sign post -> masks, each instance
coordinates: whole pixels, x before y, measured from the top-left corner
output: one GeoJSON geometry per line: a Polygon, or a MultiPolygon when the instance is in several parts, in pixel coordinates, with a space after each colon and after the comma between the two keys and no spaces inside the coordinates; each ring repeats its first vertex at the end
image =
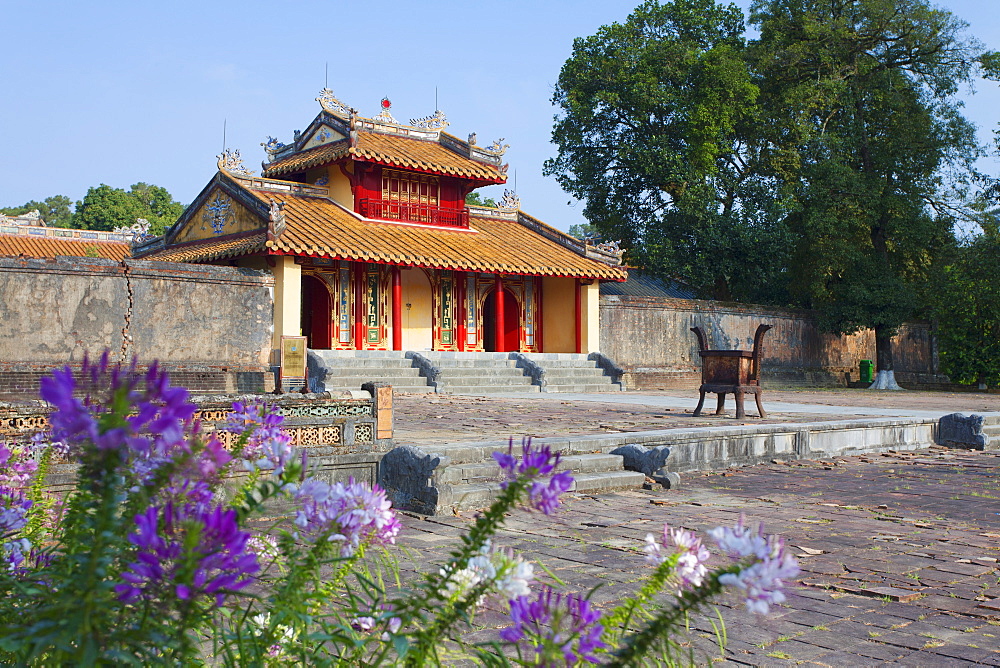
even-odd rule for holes
{"type": "Polygon", "coordinates": [[[300,391],[307,387],[307,336],[281,336],[279,386],[282,392],[289,392],[300,391]]]}

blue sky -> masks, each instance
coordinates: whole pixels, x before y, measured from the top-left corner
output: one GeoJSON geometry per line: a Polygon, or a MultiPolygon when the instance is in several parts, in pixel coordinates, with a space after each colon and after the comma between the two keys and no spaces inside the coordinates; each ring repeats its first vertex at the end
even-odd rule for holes
{"type": "MultiPolygon", "coordinates": [[[[0,108],[4,156],[0,169],[0,207],[60,193],[79,201],[89,187],[102,183],[125,188],[140,180],[165,187],[181,202],[190,202],[213,175],[226,124],[226,145],[240,149],[249,168],[259,170],[267,134],[288,142],[294,129],[304,129],[321,108],[314,99],[324,84],[324,70],[328,66],[329,86],[340,99],[367,115],[377,114],[382,96],[391,98],[393,115],[401,121],[432,114],[437,102],[452,123],[449,131],[462,138],[475,130],[481,144],[503,137],[523,209],[562,230],[582,221],[582,204],[572,202],[552,178],[542,176],[542,163],[556,152],[549,142],[554,110],[550,103],[553,85],[576,37],[593,34],[601,25],[625,19],[638,1],[577,2],[570,0],[471,2],[343,2],[339,0],[212,2],[19,2],[0,0],[5,29],[0,64],[5,99],[0,108]]],[[[994,0],[947,0],[937,3],[970,23],[970,33],[992,48],[1000,49],[1000,14],[994,0]]],[[[993,82],[980,82],[975,96],[966,91],[968,117],[979,125],[984,143],[1000,119],[1000,88],[993,82]]],[[[991,158],[982,167],[1000,175],[1000,163],[991,158]]],[[[500,196],[502,186],[485,193],[500,196]]]]}

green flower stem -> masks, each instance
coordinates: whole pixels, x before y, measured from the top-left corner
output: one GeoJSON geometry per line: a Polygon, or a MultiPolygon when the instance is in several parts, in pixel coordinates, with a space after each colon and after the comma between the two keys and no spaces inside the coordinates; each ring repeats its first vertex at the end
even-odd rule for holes
{"type": "Polygon", "coordinates": [[[722,575],[739,573],[743,567],[741,563],[713,572],[701,586],[684,592],[678,597],[678,605],[664,610],[653,619],[643,630],[627,639],[623,647],[617,651],[608,666],[640,666],[643,658],[653,647],[656,643],[667,636],[689,612],[705,604],[712,598],[720,593],[725,586],[718,580],[722,575]]]}
{"type": "Polygon", "coordinates": [[[642,588],[632,597],[610,611],[604,621],[606,632],[620,628],[624,631],[636,609],[644,608],[647,603],[657,594],[658,594],[671,579],[675,571],[680,555],[675,553],[666,558],[666,560],[659,564],[642,588]]]}
{"type": "Polygon", "coordinates": [[[408,607],[411,615],[420,616],[423,609],[433,608],[432,600],[445,603],[428,627],[415,633],[415,641],[405,658],[405,666],[417,668],[426,665],[428,657],[434,653],[442,635],[457,622],[467,616],[468,609],[473,607],[490,583],[478,586],[461,600],[453,603],[445,601],[441,593],[447,580],[453,572],[462,568],[503,525],[507,513],[515,507],[527,490],[532,481],[530,477],[523,475],[509,482],[488,510],[478,518],[467,534],[462,537],[463,546],[452,554],[452,558],[441,574],[431,575],[422,586],[425,596],[404,601],[400,608],[408,607]]]}

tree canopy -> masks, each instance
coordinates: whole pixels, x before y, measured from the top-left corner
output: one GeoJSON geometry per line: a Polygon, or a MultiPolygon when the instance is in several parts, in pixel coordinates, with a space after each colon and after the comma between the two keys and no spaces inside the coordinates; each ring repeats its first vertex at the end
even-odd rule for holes
{"type": "Polygon", "coordinates": [[[970,80],[983,48],[964,34],[965,24],[924,0],[755,0],[748,17],[758,36],[746,40],[741,10],[709,0],[675,0],[665,3],[645,2],[623,23],[603,27],[592,37],[577,39],[552,98],[560,111],[552,134],[559,153],[545,167],[569,192],[586,201],[585,216],[606,236],[623,239],[631,261],[657,274],[685,279],[701,296],[772,302],[818,309],[825,330],[840,333],[875,328],[880,369],[892,370],[890,338],[898,326],[914,315],[934,257],[951,243],[954,215],[974,176],[973,162],[980,154],[973,128],[962,116],[955,93],[970,80]]]}
{"type": "Polygon", "coordinates": [[[58,227],[72,227],[72,210],[73,202],[69,197],[61,195],[47,197],[42,202],[31,200],[20,206],[0,208],[0,213],[10,216],[16,216],[36,210],[40,212],[42,220],[49,226],[58,227]]]}
{"type": "Polygon", "coordinates": [[[117,227],[133,226],[140,217],[150,222],[150,233],[159,234],[176,221],[186,207],[173,199],[165,188],[142,182],[132,185],[128,191],[103,184],[90,188],[82,200],[76,202],[74,212],[72,199],[61,195],[49,197],[41,202],[30,201],[21,206],[0,208],[0,213],[12,216],[38,209],[47,226],[109,231],[117,227]]]}
{"type": "Polygon", "coordinates": [[[936,268],[929,293],[931,313],[936,320],[941,369],[954,382],[968,384],[976,383],[1000,386],[1000,283],[996,279],[996,270],[1000,263],[1000,228],[997,217],[998,211],[993,210],[982,223],[983,233],[958,246],[950,253],[944,254],[936,268]]]}
{"type": "Polygon", "coordinates": [[[77,202],[73,220],[74,228],[110,231],[117,227],[132,226],[141,218],[149,221],[151,234],[160,234],[180,216],[185,206],[175,201],[165,188],[140,182],[131,186],[129,191],[102,184],[89,189],[82,201],[77,202]]]}

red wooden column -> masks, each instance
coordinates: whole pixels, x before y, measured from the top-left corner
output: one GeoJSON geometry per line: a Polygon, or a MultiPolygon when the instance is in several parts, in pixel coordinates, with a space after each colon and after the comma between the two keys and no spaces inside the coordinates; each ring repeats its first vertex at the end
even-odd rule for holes
{"type": "Polygon", "coordinates": [[[365,334],[364,336],[365,322],[364,278],[364,264],[358,261],[354,268],[354,295],[355,299],[354,318],[354,327],[355,349],[360,350],[364,349],[365,334]]]}
{"type": "Polygon", "coordinates": [[[498,352],[503,352],[505,340],[505,320],[504,297],[502,281],[499,275],[495,278],[495,295],[494,299],[495,307],[495,346],[498,352]]]}
{"type": "Polygon", "coordinates": [[[575,337],[576,353],[582,353],[583,323],[583,299],[581,282],[578,277],[575,281],[575,337]]]}
{"type": "Polygon", "coordinates": [[[392,289],[392,349],[397,351],[402,350],[402,302],[401,271],[399,266],[393,266],[391,271],[392,289]]]}
{"type": "Polygon", "coordinates": [[[467,334],[466,320],[467,316],[466,291],[466,277],[464,272],[454,271],[455,281],[454,297],[455,309],[455,316],[457,335],[457,348],[460,352],[465,350],[467,334]]]}

